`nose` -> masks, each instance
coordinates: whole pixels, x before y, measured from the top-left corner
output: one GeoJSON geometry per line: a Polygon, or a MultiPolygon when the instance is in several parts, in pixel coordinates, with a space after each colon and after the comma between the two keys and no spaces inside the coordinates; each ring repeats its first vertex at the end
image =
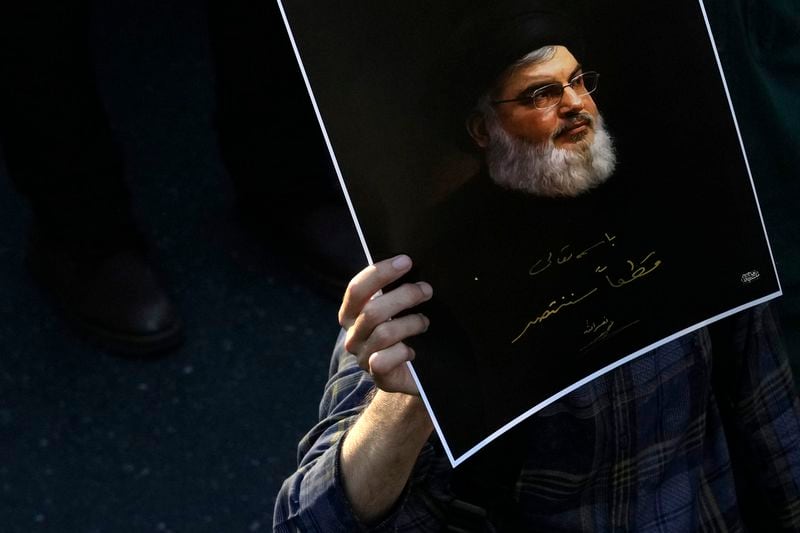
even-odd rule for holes
{"type": "Polygon", "coordinates": [[[584,107],[584,101],[582,96],[579,96],[571,86],[564,87],[563,95],[558,109],[563,113],[567,114],[581,111],[584,107]]]}

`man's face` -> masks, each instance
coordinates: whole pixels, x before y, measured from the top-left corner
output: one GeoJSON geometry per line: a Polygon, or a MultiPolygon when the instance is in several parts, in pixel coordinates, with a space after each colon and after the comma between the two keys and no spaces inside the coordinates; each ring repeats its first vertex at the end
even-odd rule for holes
{"type": "MultiPolygon", "coordinates": [[[[556,148],[574,149],[579,141],[593,142],[594,126],[579,118],[580,113],[587,113],[596,119],[598,112],[591,95],[578,96],[571,88],[567,87],[559,104],[549,109],[537,109],[531,104],[512,102],[497,105],[495,109],[499,123],[509,135],[536,145],[552,140],[556,148]]],[[[571,79],[582,72],[580,65],[568,49],[557,45],[555,54],[551,59],[535,64],[514,69],[506,73],[494,95],[496,100],[514,99],[545,85],[555,83],[567,85],[571,79]]]]}
{"type": "Polygon", "coordinates": [[[567,84],[582,72],[580,65],[564,46],[542,48],[531,54],[542,52],[549,58],[511,69],[502,78],[497,89],[485,97],[479,107],[467,120],[467,128],[478,146],[483,149],[489,175],[495,183],[509,189],[546,197],[574,197],[595,187],[607,180],[614,171],[616,160],[613,143],[590,95],[580,96],[567,84]],[[514,100],[532,94],[536,89],[553,84],[566,86],[559,103],[544,109],[538,108],[529,100],[514,100]],[[487,103],[489,97],[494,103],[487,103]]]}

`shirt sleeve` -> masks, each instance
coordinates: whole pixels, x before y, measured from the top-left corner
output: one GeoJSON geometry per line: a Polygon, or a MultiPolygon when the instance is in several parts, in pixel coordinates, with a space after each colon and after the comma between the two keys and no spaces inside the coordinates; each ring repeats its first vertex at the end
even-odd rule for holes
{"type": "Polygon", "coordinates": [[[380,524],[368,527],[357,519],[345,494],[339,464],[341,444],[346,433],[355,422],[365,406],[374,388],[371,376],[358,367],[355,357],[344,350],[344,331],[338,337],[331,362],[329,376],[319,408],[319,421],[301,440],[298,446],[298,468],[282,485],[275,503],[273,526],[275,532],[301,531],[306,532],[332,532],[437,531],[440,525],[426,503],[431,500],[427,479],[438,480],[440,475],[428,475],[434,467],[441,468],[446,459],[439,457],[430,443],[425,445],[416,464],[410,480],[395,508],[380,524]]]}
{"type": "Polygon", "coordinates": [[[771,521],[770,530],[800,531],[800,405],[792,372],[783,346],[778,323],[771,306],[763,305],[737,317],[733,346],[741,360],[730,398],[722,400],[730,402],[734,423],[729,440],[738,492],[744,492],[745,500],[740,503],[750,527],[754,527],[753,522],[771,521]]]}

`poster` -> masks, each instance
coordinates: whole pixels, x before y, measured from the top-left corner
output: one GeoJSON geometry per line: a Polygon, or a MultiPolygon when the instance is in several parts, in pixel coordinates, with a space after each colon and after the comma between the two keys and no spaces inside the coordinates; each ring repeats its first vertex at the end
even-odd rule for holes
{"type": "Polygon", "coordinates": [[[436,296],[421,309],[431,320],[429,331],[408,341],[418,355],[411,367],[448,458],[455,467],[515,425],[594,378],[676,338],[736,312],[779,296],[781,291],[747,159],[704,6],[696,0],[642,2],[611,0],[561,2],[501,1],[393,2],[350,0],[333,3],[279,0],[286,26],[368,259],[372,262],[405,252],[416,262],[406,281],[428,280],[436,296]],[[555,45],[533,63],[506,76],[508,66],[543,43],[555,45]],[[515,136],[542,147],[533,157],[512,142],[515,136]],[[497,126],[512,134],[508,145],[498,144],[497,126]],[[592,156],[570,160],[569,150],[590,152],[592,156]],[[552,169],[537,175],[545,157],[552,169]],[[551,70],[525,70],[543,65],[551,70]]]}

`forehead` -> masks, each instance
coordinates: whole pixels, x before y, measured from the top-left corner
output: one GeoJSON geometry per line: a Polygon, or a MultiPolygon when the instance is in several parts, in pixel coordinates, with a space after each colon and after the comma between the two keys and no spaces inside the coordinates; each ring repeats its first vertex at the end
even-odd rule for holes
{"type": "Polygon", "coordinates": [[[567,48],[562,46],[556,46],[555,54],[551,58],[541,62],[510,68],[502,75],[497,89],[501,92],[517,90],[523,90],[532,85],[544,84],[557,82],[565,84],[580,66],[577,60],[567,48]]]}

